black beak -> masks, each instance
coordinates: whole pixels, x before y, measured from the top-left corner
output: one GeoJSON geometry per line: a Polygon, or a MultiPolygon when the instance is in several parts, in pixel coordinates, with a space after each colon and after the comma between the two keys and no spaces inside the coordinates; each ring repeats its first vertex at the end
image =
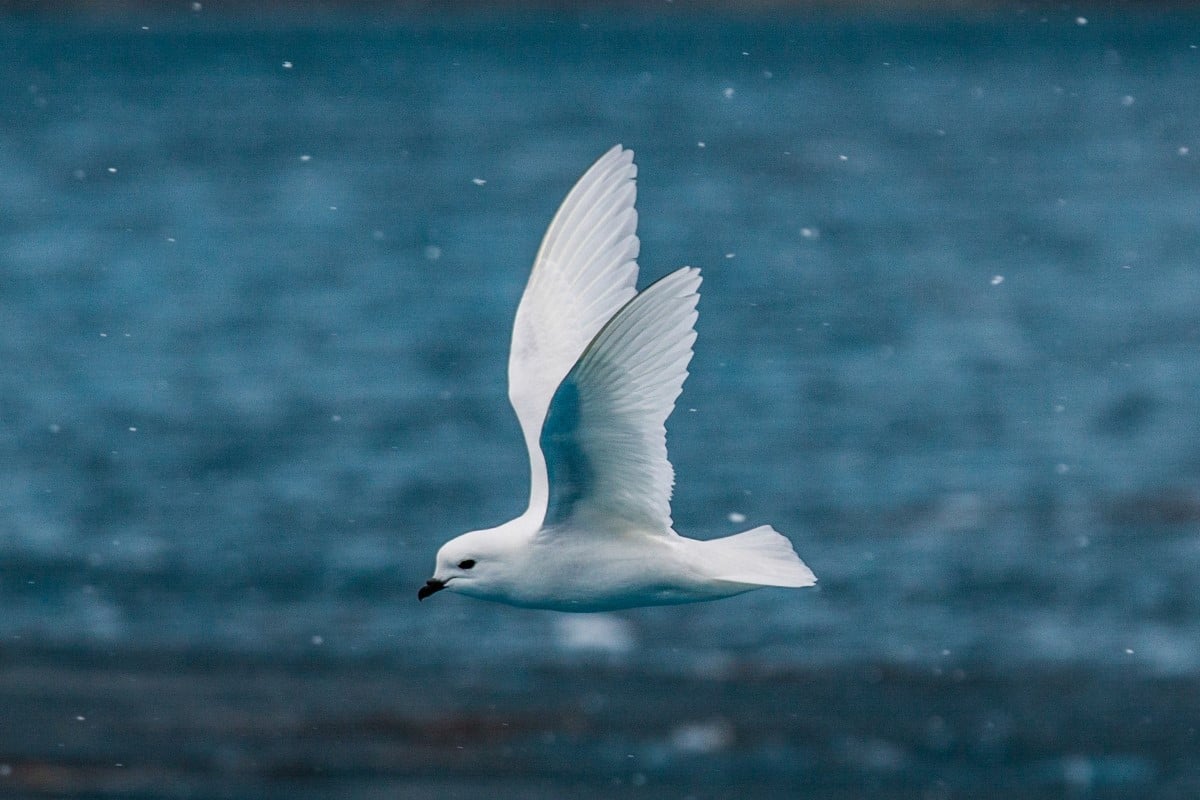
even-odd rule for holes
{"type": "Polygon", "coordinates": [[[435,579],[430,579],[418,590],[418,600],[421,601],[439,591],[445,588],[445,583],[435,579]]]}

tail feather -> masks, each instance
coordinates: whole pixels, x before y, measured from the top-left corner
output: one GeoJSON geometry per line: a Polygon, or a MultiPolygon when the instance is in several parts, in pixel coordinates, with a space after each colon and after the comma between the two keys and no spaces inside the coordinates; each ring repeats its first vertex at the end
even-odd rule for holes
{"type": "Polygon", "coordinates": [[[818,579],[797,555],[788,539],[767,524],[735,535],[705,542],[706,555],[713,579],[756,585],[800,588],[814,585],[818,579]]]}

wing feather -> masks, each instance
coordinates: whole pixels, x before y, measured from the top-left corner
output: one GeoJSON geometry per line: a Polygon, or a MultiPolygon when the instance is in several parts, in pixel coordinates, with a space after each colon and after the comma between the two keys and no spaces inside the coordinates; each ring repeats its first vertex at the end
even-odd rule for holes
{"type": "Polygon", "coordinates": [[[552,397],[560,383],[601,328],[635,293],[639,240],[636,234],[636,170],[632,152],[617,145],[604,154],[579,180],[562,203],[544,237],[515,317],[508,372],[510,401],[518,417],[529,453],[531,473],[531,493],[528,515],[543,515],[548,501],[548,478],[539,439],[552,397]]]}
{"type": "Polygon", "coordinates": [[[658,281],[626,304],[600,331],[555,393],[540,439],[548,470],[549,505],[544,524],[551,529],[582,513],[620,519],[633,526],[655,532],[671,534],[670,500],[675,476],[667,455],[664,426],[682,389],[694,345],[700,275],[697,269],[683,268],[658,281]]]}

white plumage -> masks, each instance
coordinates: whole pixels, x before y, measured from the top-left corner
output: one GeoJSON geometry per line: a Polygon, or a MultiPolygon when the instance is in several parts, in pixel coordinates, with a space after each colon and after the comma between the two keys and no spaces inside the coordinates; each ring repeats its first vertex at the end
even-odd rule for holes
{"type": "Polygon", "coordinates": [[[509,366],[509,395],[522,429],[530,460],[530,502],[525,514],[503,525],[458,536],[439,549],[435,574],[418,593],[421,600],[441,589],[516,605],[571,611],[589,611],[714,599],[765,586],[804,587],[817,580],[781,534],[766,526],[711,542],[684,538],[673,530],[669,506],[675,476],[665,448],[665,424],[683,387],[695,337],[700,270],[684,267],[637,293],[636,172],[631,152],[616,146],[597,161],[568,194],[546,233],[516,315],[509,366]]]}

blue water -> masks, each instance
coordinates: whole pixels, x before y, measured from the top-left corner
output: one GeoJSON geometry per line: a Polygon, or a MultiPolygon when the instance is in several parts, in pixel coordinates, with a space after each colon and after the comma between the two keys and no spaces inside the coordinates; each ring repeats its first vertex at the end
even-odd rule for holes
{"type": "Polygon", "coordinates": [[[88,653],[202,652],[229,658],[363,660],[487,669],[589,663],[709,674],[732,663],[787,670],[863,664],[1126,670],[1145,676],[1195,676],[1200,669],[1200,69],[1200,16],[1012,11],[976,18],[642,15],[606,11],[397,17],[345,14],[228,17],[186,10],[98,19],[11,18],[0,22],[0,319],[0,646],[88,653]],[[445,538],[514,517],[526,504],[525,458],[504,385],[510,323],[542,231],[573,180],[616,141],[637,151],[643,284],[685,263],[705,274],[693,371],[668,430],[677,483],[673,513],[680,532],[705,539],[768,522],[788,534],[821,581],[814,591],[761,591],[719,603],[628,612],[590,622],[441,595],[418,606],[415,596],[445,538]]]}

